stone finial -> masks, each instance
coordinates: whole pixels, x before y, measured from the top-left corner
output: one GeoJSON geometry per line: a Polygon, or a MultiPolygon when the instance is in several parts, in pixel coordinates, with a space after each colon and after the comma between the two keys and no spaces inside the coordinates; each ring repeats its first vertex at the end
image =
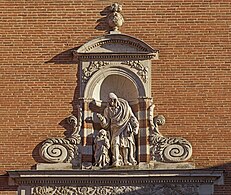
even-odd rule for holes
{"type": "Polygon", "coordinates": [[[110,7],[110,12],[113,12],[108,14],[107,19],[108,24],[113,31],[118,31],[119,27],[121,27],[123,25],[124,21],[124,19],[121,13],[120,13],[122,10],[122,5],[121,5],[117,3],[113,3],[110,7]]]}

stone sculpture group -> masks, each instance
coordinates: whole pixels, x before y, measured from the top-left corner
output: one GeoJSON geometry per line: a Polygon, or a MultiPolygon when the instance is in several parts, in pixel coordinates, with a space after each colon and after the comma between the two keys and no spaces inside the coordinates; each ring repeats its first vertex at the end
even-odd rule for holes
{"type": "MultiPolygon", "coordinates": [[[[93,141],[94,143],[94,160],[95,158],[94,166],[101,168],[106,168],[110,166],[114,167],[127,166],[134,166],[138,164],[136,158],[137,155],[135,135],[139,135],[139,123],[129,104],[126,100],[119,98],[113,93],[109,93],[107,105],[102,114],[98,113],[96,115],[100,122],[101,127],[93,141]]],[[[192,146],[185,138],[174,138],[164,137],[159,130],[159,126],[164,125],[165,119],[163,115],[153,116],[154,109],[154,105],[149,106],[149,134],[150,157],[152,161],[168,163],[182,162],[188,160],[192,154],[192,146]]],[[[80,134],[82,122],[82,111],[79,107],[77,117],[72,115],[65,119],[69,125],[71,130],[70,134],[64,138],[49,138],[42,143],[40,150],[40,155],[43,160],[50,163],[70,163],[74,166],[79,167],[83,163],[81,157],[81,138],[80,134]]]]}
{"type": "Polygon", "coordinates": [[[117,97],[114,93],[110,93],[108,99],[108,105],[104,111],[104,115],[98,114],[97,115],[100,120],[100,125],[105,129],[109,129],[111,137],[110,143],[111,141],[112,163],[113,166],[131,165],[135,165],[138,163],[135,159],[135,151],[136,149],[134,135],[138,134],[139,127],[139,123],[127,101],[123,99],[117,97]]]}

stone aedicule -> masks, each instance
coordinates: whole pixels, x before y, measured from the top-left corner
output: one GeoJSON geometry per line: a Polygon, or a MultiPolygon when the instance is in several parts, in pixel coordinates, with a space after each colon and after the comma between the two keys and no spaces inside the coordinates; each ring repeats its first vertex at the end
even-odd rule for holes
{"type": "MultiPolygon", "coordinates": [[[[78,123],[79,135],[73,135],[67,138],[52,138],[45,141],[40,150],[41,157],[48,162],[68,162],[66,163],[74,162],[81,157],[82,168],[91,168],[92,165],[97,163],[95,150],[94,141],[100,129],[98,128],[100,121],[96,119],[97,114],[101,114],[106,106],[107,98],[108,94],[112,92],[129,102],[129,106],[133,107],[136,105],[137,109],[134,113],[134,117],[138,119],[137,125],[139,128],[136,135],[133,140],[136,150],[133,152],[135,157],[134,162],[142,162],[149,163],[151,159],[153,161],[169,163],[170,162],[182,162],[188,160],[192,154],[192,147],[190,143],[183,138],[168,138],[163,136],[159,131],[158,125],[163,125],[159,116],[154,117],[154,107],[151,95],[151,59],[158,59],[158,50],[153,49],[149,45],[142,41],[133,37],[119,33],[113,33],[100,37],[96,38],[83,45],[77,50],[72,51],[74,58],[78,58],[79,64],[79,78],[80,88],[79,107],[81,112],[77,118],[84,122],[78,123]],[[80,144],[80,138],[78,143],[72,142],[74,138],[78,137],[82,136],[82,141],[81,154],[79,154],[79,147],[74,145],[80,144]],[[60,151],[64,154],[55,159],[50,157],[60,151]],[[94,103],[94,109],[91,107],[94,103]],[[125,83],[129,83],[127,86],[125,83]]],[[[109,161],[102,164],[113,164],[114,154],[109,161]]],[[[115,12],[120,8],[115,4],[115,12]]],[[[114,153],[112,145],[109,153],[114,153]]],[[[109,132],[112,127],[109,125],[109,132]]],[[[124,152],[120,152],[122,157],[124,152]]]]}
{"type": "MultiPolygon", "coordinates": [[[[95,117],[96,113],[104,114],[102,112],[106,104],[108,94],[111,92],[115,93],[119,97],[127,100],[132,108],[136,105],[137,109],[134,113],[138,120],[143,121],[147,120],[148,106],[144,109],[138,104],[142,103],[142,99],[151,99],[151,59],[158,59],[158,50],[154,49],[144,42],[135,38],[118,32],[118,26],[114,29],[114,33],[108,34],[94,39],[81,46],[78,50],[73,50],[73,57],[78,59],[79,64],[80,92],[80,99],[88,105],[88,109],[83,109],[83,121],[84,125],[91,117],[93,126],[88,123],[82,128],[83,136],[82,160],[90,159],[89,163],[82,162],[88,165],[94,162],[90,160],[94,153],[92,144],[95,137],[100,129],[96,129],[96,127],[99,122],[95,117]],[[94,102],[96,109],[92,110],[91,107],[92,102],[88,102],[91,98],[94,102]],[[88,140],[87,143],[83,140],[88,140]]],[[[148,140],[149,129],[149,125],[141,125],[142,133],[138,133],[135,143],[139,143],[136,147],[137,157],[136,161],[141,162],[148,162],[150,159],[150,152],[148,140]],[[146,140],[145,144],[142,140],[146,140]]],[[[116,4],[114,11],[118,13],[119,8],[116,4]]],[[[82,167],[87,167],[83,165],[82,167]]]]}

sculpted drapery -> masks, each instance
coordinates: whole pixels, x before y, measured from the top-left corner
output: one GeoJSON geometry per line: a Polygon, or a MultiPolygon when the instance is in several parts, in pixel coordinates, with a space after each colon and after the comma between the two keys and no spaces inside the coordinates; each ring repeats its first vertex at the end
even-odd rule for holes
{"type": "Polygon", "coordinates": [[[107,137],[107,134],[105,130],[103,129],[101,129],[96,137],[94,141],[95,145],[95,155],[94,153],[95,161],[95,165],[101,167],[105,167],[109,165],[110,161],[109,154],[108,156],[108,151],[110,147],[109,140],[107,137]]]}
{"type": "Polygon", "coordinates": [[[133,113],[131,108],[126,100],[117,97],[114,93],[109,93],[108,104],[104,111],[104,116],[97,114],[101,122],[102,127],[110,130],[111,136],[111,146],[113,158],[113,166],[129,165],[133,165],[137,164],[135,157],[135,142],[134,135],[138,134],[139,126],[138,120],[133,113]]]}

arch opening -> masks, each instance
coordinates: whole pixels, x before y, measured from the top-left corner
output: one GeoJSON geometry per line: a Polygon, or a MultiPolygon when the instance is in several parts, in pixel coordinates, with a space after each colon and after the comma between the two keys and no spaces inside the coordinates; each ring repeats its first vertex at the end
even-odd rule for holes
{"type": "Polygon", "coordinates": [[[130,70],[121,68],[119,69],[116,67],[110,67],[110,68],[98,71],[92,77],[88,82],[85,88],[84,93],[84,97],[87,98],[92,98],[98,101],[106,102],[108,97],[108,94],[111,92],[115,93],[118,97],[125,99],[130,102],[137,100],[138,97],[142,96],[146,96],[146,93],[145,88],[140,78],[130,70]]]}
{"type": "Polygon", "coordinates": [[[136,87],[132,81],[125,77],[120,75],[108,75],[103,81],[101,85],[100,92],[99,90],[100,100],[103,100],[101,101],[106,102],[108,97],[108,95],[110,92],[115,93],[118,97],[128,100],[126,101],[131,101],[138,98],[138,92],[136,87]]]}

